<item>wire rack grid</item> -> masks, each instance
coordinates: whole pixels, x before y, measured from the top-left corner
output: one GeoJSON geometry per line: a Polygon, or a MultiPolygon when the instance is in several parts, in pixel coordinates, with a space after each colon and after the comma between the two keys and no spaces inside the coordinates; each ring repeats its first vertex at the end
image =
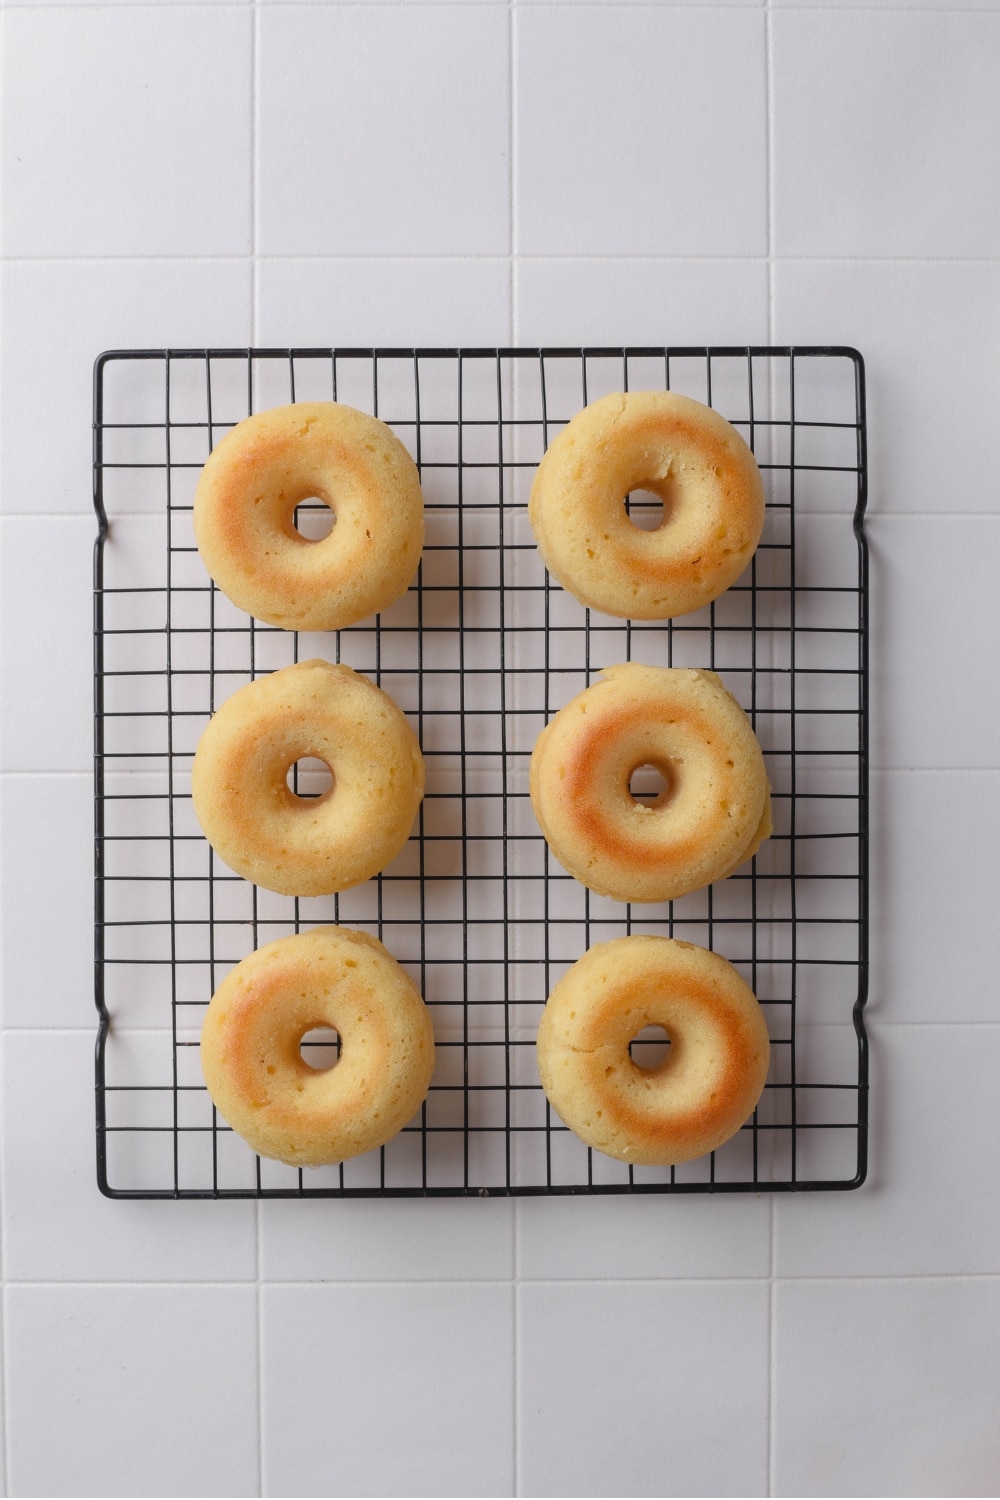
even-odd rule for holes
{"type": "MultiPolygon", "coordinates": [[[[867,668],[866,443],[863,361],[849,348],[111,350],[96,361],[94,397],[95,599],[95,918],[97,1159],[100,1190],[113,1197],[445,1196],[849,1189],[864,1181],[867,1158],[867,668]],[[769,764],[776,832],[754,860],[725,882],[669,904],[631,907],[590,894],[555,863],[531,814],[527,785],[529,754],[544,723],[606,665],[628,660],[716,669],[749,713],[769,764]],[[373,931],[413,976],[433,1013],[437,1052],[435,1079],[418,1117],[385,1148],[340,1165],[306,1172],[255,1157],[212,1108],[198,1066],[199,1025],[214,989],[233,965],[263,942],[328,921],[373,931]],[[273,630],[241,614],[210,582],[193,543],[192,498],[200,469],[217,439],[252,410],[302,399],[338,399],[386,419],[417,460],[427,508],[427,544],[414,586],[383,615],[326,637],[273,630]],[[763,472],[768,510],[762,542],[744,578],[706,609],[670,622],[623,622],[586,610],[547,577],[525,515],[530,481],[546,445],[580,407],[610,390],[677,389],[718,408],[748,439],[763,472]],[[215,707],[247,680],[315,655],[350,664],[386,689],[416,725],[427,767],[427,793],[409,845],[381,876],[339,896],[293,900],[254,887],[225,868],[201,835],[190,804],[190,767],[199,736],[215,707]],[[772,1072],[753,1120],[713,1155],[676,1168],[633,1168],[586,1149],[551,1112],[539,1085],[533,1041],[547,993],[591,943],[633,932],[669,933],[720,951],[743,972],[763,1006],[772,1041],[772,1072]]],[[[304,536],[322,535],[327,507],[306,501],[295,521],[304,536]]],[[[659,523],[654,496],[627,497],[636,525],[659,523]]],[[[654,1064],[665,1039],[643,1033],[633,1045],[635,1060],[654,1064]]],[[[322,791],[321,767],[295,767],[300,795],[322,791]]],[[[335,1037],[307,1037],[304,1056],[323,1066],[335,1037]]]]}

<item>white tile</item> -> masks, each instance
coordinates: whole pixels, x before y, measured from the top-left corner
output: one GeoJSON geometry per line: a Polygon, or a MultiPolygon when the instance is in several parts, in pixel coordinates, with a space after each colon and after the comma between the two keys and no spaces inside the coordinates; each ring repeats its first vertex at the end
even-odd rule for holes
{"type": "MultiPolygon", "coordinates": [[[[552,4],[563,5],[568,8],[581,6],[600,5],[604,7],[617,5],[623,7],[636,5],[637,0],[516,0],[522,6],[529,6],[539,4],[552,4]]],[[[724,3],[730,8],[740,5],[758,8],[764,5],[765,0],[708,0],[708,3],[724,3]]],[[[660,4],[690,4],[690,0],[655,0],[660,4]]],[[[638,3],[650,3],[650,0],[638,0],[638,3]]]]}
{"type": "Polygon", "coordinates": [[[597,1197],[584,1201],[560,1198],[524,1200],[518,1203],[518,1274],[525,1279],[604,1279],[624,1281],[641,1278],[680,1277],[751,1277],[768,1275],[770,1253],[769,1206],[767,1198],[743,1194],[698,1197],[684,1194],[673,1197],[597,1197]]]}
{"type": "Polygon", "coordinates": [[[1000,1465],[1000,1430],[996,1418],[996,1392],[1000,1383],[1000,1281],[865,1281],[778,1284],[776,1290],[774,1468],[777,1495],[988,1496],[994,1493],[1000,1465]]]}
{"type": "Polygon", "coordinates": [[[424,255],[505,254],[509,247],[509,21],[499,6],[282,6],[264,7],[260,15],[259,174],[259,247],[264,254],[424,255]]]}
{"type": "Polygon", "coordinates": [[[5,1303],[10,1379],[10,1483],[19,1495],[137,1496],[242,1495],[257,1493],[256,1358],[256,1309],[253,1289],[153,1287],[9,1287],[5,1303]]]}
{"type": "Polygon", "coordinates": [[[766,253],[765,69],[763,15],[730,10],[638,6],[633,9],[535,5],[516,15],[515,93],[516,111],[517,250],[522,254],[595,255],[753,256],[766,253]]]}
{"type": "Polygon", "coordinates": [[[760,261],[664,261],[577,259],[524,260],[517,265],[517,341],[524,344],[573,345],[741,344],[767,342],[769,311],[767,264],[760,261]]]}
{"type": "Polygon", "coordinates": [[[872,958],[876,982],[872,995],[873,1017],[884,1021],[987,1022],[997,1020],[995,973],[990,945],[982,940],[996,919],[994,830],[1000,825],[1000,777],[994,772],[915,772],[877,773],[872,782],[872,958]],[[927,878],[931,867],[945,878],[927,878]]]}
{"type": "Polygon", "coordinates": [[[266,1287],[262,1303],[264,1492],[279,1495],[507,1495],[512,1493],[513,1292],[509,1286],[489,1285],[266,1287]]]}
{"type": "MultiPolygon", "coordinates": [[[[511,0],[418,0],[418,3],[464,5],[471,3],[479,5],[508,5],[511,0]]],[[[303,0],[260,0],[261,3],[271,6],[302,5],[303,0]]],[[[387,4],[387,0],[345,0],[350,4],[368,5],[373,7],[387,4]]],[[[306,0],[306,3],[315,3],[315,0],[306,0]]],[[[570,1],[575,4],[575,0],[570,1]]]]}
{"type": "Polygon", "coordinates": [[[19,256],[235,255],[248,252],[250,237],[251,16],[245,7],[135,5],[71,9],[10,9],[6,16],[3,73],[4,253],[19,256]]]}
{"type": "Polygon", "coordinates": [[[2,960],[4,1022],[9,1027],[45,1027],[81,1024],[93,978],[93,785],[89,776],[4,777],[0,781],[0,807],[4,936],[2,960]]]}
{"type": "Polygon", "coordinates": [[[914,14],[900,10],[789,12],[774,15],[772,56],[774,249],[778,255],[929,256],[995,256],[1000,248],[1000,200],[984,188],[984,143],[1000,131],[1000,97],[996,88],[994,60],[1000,41],[1000,15],[914,14]]]}
{"type": "MultiPolygon", "coordinates": [[[[870,1174],[867,1184],[853,1192],[780,1197],[776,1202],[775,1264],[778,1274],[797,1277],[987,1273],[1000,1272],[1000,1209],[995,1194],[982,1189],[992,1178],[1000,1144],[1000,1125],[994,1111],[977,1103],[992,1098],[1000,1056],[1000,1027],[971,1025],[883,1026],[871,1024],[870,1174]]],[[[880,975],[872,981],[877,1004],[880,975]]]]}
{"type": "Polygon", "coordinates": [[[6,710],[0,764],[5,771],[90,770],[93,756],[92,679],[92,552],[95,524],[87,518],[6,518],[0,524],[0,623],[4,644],[0,688],[6,710]],[[39,587],[39,572],[44,574],[44,587],[39,587]]]}
{"type": "MultiPolygon", "coordinates": [[[[92,371],[95,357],[106,349],[240,346],[251,341],[250,271],[248,262],[114,262],[16,263],[5,265],[2,284],[2,347],[0,351],[0,394],[2,398],[2,504],[6,514],[90,512],[92,507],[92,371]]],[[[107,406],[106,420],[164,420],[162,364],[127,370],[132,387],[149,387],[150,409],[122,417],[124,366],[109,372],[120,413],[107,406]]],[[[108,482],[109,494],[122,508],[137,509],[151,504],[149,473],[120,471],[108,482]]]]}
{"type": "MultiPolygon", "coordinates": [[[[799,9],[815,8],[855,10],[862,9],[877,10],[883,8],[897,10],[901,9],[900,0],[865,0],[863,7],[858,0],[769,0],[773,9],[792,7],[799,9]]],[[[996,8],[996,0],[907,0],[907,9],[919,11],[925,9],[941,11],[955,10],[960,11],[991,10],[996,8]]]]}
{"type": "Polygon", "coordinates": [[[1000,267],[994,264],[847,263],[821,260],[775,263],[775,338],[796,343],[841,343],[856,346],[865,358],[869,433],[870,503],[872,512],[995,512],[1000,504],[1000,487],[992,457],[992,433],[1000,397],[1000,364],[996,357],[996,330],[1000,322],[1000,267]]]}
{"type": "Polygon", "coordinates": [[[395,1281],[504,1280],[513,1274],[513,1204],[508,1200],[476,1199],[270,1202],[261,1205],[261,1270],[268,1281],[395,1281]]]}
{"type": "Polygon", "coordinates": [[[573,1496],[756,1495],[766,1493],[768,1381],[767,1343],[768,1287],[728,1284],[524,1285],[519,1292],[519,1491],[530,1495],[573,1496]]]}
{"type": "Polygon", "coordinates": [[[433,346],[505,345],[510,339],[510,269],[508,260],[360,260],[263,260],[258,273],[258,339],[262,344],[357,347],[377,345],[398,347],[433,346]]]}
{"type": "MultiPolygon", "coordinates": [[[[5,1037],[4,1128],[3,1138],[5,1269],[10,1280],[101,1281],[188,1280],[249,1280],[256,1274],[253,1204],[237,1202],[109,1201],[100,1194],[95,1180],[94,1051],[95,1032],[10,1034],[5,1037]],[[39,1109],[39,1082],[45,1078],[48,1107],[39,1109]]],[[[79,993],[81,1024],[89,1024],[90,995],[79,993]]],[[[109,1105],[112,1111],[126,1108],[120,1096],[109,1105]]],[[[138,1059],[133,1077],[145,1082],[138,1059]]],[[[141,1100],[141,1106],[155,1112],[157,1103],[141,1100]]],[[[129,1075],[124,1068],[115,1075],[120,1081],[129,1075]]]]}
{"type": "MultiPolygon", "coordinates": [[[[426,4],[443,4],[464,5],[474,2],[478,5],[508,5],[511,0],[421,0],[426,4]]],[[[282,6],[294,4],[301,6],[304,0],[261,0],[261,3],[271,6],[282,6]]],[[[386,4],[388,0],[346,0],[346,3],[363,5],[378,6],[386,4]]],[[[312,0],[307,0],[308,4],[312,0]]],[[[576,0],[571,0],[572,4],[576,0]]]]}
{"type": "MultiPolygon", "coordinates": [[[[93,5],[95,0],[0,0],[0,4],[6,9],[24,8],[43,8],[47,6],[62,6],[71,7],[93,5]]],[[[129,5],[148,4],[167,4],[190,5],[193,0],[125,0],[129,5]]],[[[252,4],[254,0],[199,0],[199,3],[246,5],[252,4]]]]}
{"type": "Polygon", "coordinates": [[[995,561],[1000,547],[1000,517],[872,517],[867,527],[871,549],[872,645],[871,681],[873,765],[881,768],[1000,767],[1000,702],[981,685],[995,676],[1000,661],[1000,600],[994,588],[995,561]],[[947,598],[947,607],[934,608],[933,599],[947,598]]]}

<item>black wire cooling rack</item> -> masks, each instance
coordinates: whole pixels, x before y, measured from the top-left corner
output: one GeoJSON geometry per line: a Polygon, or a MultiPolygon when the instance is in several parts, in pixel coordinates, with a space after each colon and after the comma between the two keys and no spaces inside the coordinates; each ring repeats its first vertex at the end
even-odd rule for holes
{"type": "MultiPolygon", "coordinates": [[[[863,360],[847,348],[538,349],[109,351],[96,361],[94,387],[96,923],[98,1181],[114,1197],[416,1196],[845,1189],[863,1182],[867,1155],[867,670],[866,447],[863,360]],[[670,904],[631,907],[591,895],[552,860],[529,808],[529,754],[544,723],[604,666],[634,658],[650,664],[713,667],[745,706],[767,756],[776,829],[755,860],[725,882],[670,904]],[[254,948],[283,934],[331,921],[375,932],[417,982],[433,1014],[439,1062],[421,1114],[385,1148],[340,1166],[306,1172],[255,1157],[216,1113],[201,1081],[197,1041],[206,1004],[227,970],[254,948]],[[219,437],[251,411],[295,400],[339,399],[386,419],[419,463],[427,510],[427,545],[415,585],[383,615],[332,635],[299,636],[260,625],[237,610],[212,586],[193,544],[192,497],[200,468],[219,437]],[[669,387],[713,405],[747,437],[764,475],[768,504],[763,540],[746,575],[710,607],[670,623],[620,622],[586,610],[547,578],[526,520],[527,491],[546,444],[579,408],[608,391],[669,387]],[[192,753],[213,709],[248,679],[316,654],[347,663],[385,687],[417,727],[427,766],[427,793],[410,843],[383,875],[338,897],[289,899],[253,887],[223,866],[201,835],[189,801],[192,753]],[[671,933],[723,952],[749,980],[766,1013],[772,1042],[771,1075],[755,1117],[714,1155],[674,1168],[629,1167],[586,1149],[549,1110],[535,1069],[534,1038],[544,1001],[556,980],[592,943],[631,932],[671,933]]],[[[303,505],[297,524],[315,536],[325,507],[303,505]]],[[[636,524],[651,524],[652,496],[629,497],[636,524]]],[[[308,792],[316,774],[303,765],[299,790],[308,792]]]]}

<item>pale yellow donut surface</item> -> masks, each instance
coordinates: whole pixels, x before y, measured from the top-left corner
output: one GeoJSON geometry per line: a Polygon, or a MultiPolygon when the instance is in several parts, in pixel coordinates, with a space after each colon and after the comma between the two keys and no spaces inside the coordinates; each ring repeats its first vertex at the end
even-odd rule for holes
{"type": "Polygon", "coordinates": [[[559,1117],[585,1144],[622,1161],[648,1165],[674,1165],[711,1152],[736,1133],[752,1114],[764,1088],[769,1062],[769,1039],[762,1011],[750,987],[724,958],[705,949],[666,937],[635,935],[592,946],[555,986],[544,1010],[537,1036],[537,1057],[543,1089],[559,1117]],[[644,1069],[630,1058],[629,1044],[647,1026],[662,1026],[671,1042],[665,1059],[654,1069],[644,1069]]]}
{"type": "Polygon", "coordinates": [[[223,1118],[258,1154],[298,1166],[316,1166],[345,1160],[385,1144],[410,1120],[426,1096],[434,1066],[434,1039],[430,1015],[411,979],[374,936],[330,925],[277,940],[248,955],[222,982],[208,1007],[201,1036],[201,1062],[209,1094],[223,1118]],[[327,1071],[314,1070],[300,1055],[303,1035],[317,1028],[333,1028],[340,1036],[340,1059],[327,1071]]]}
{"type": "Polygon", "coordinates": [[[232,602],[256,618],[281,628],[317,631],[339,629],[384,609],[406,590],[419,564],[424,538],[423,504],[417,468],[396,435],[380,420],[343,404],[316,402],[269,409],[243,420],[216,445],[205,466],[195,494],[193,519],[198,548],[209,574],[232,602]],[[309,541],[293,525],[294,508],[308,498],[319,498],[333,510],[337,523],[323,540],[309,541]]]}
{"type": "Polygon", "coordinates": [[[764,520],[764,496],[760,473],[751,451],[738,432],[712,408],[672,392],[650,391],[607,395],[579,412],[549,446],[538,468],[530,496],[529,515],[542,558],[553,577],[584,604],[618,618],[663,619],[695,611],[728,589],[746,568],[759,542],[764,520]],[[664,521],[656,530],[645,531],[633,523],[625,508],[626,495],[635,490],[651,491],[664,502],[664,521]]]}
{"type": "Polygon", "coordinates": [[[534,812],[552,852],[568,872],[595,892],[623,901],[652,902],[677,898],[726,877],[754,854],[771,832],[770,795],[762,752],[745,713],[713,671],[659,668],[630,663],[606,668],[592,684],[556,714],[536,741],[530,768],[530,793],[534,812]],[[629,789],[633,773],[643,765],[655,766],[664,780],[663,790],[653,804],[635,800],[629,789]]]}
{"type": "Polygon", "coordinates": [[[415,733],[390,697],[365,677],[344,666],[315,659],[285,668],[242,687],[218,709],[206,728],[194,756],[192,794],[196,815],[211,846],[234,871],[261,886],[286,895],[309,896],[340,891],[366,880],[386,866],[405,845],[424,791],[424,763],[415,733]],[[330,790],[318,799],[296,796],[285,781],[291,765],[304,757],[317,757],[329,767],[334,779],[330,790]]]}

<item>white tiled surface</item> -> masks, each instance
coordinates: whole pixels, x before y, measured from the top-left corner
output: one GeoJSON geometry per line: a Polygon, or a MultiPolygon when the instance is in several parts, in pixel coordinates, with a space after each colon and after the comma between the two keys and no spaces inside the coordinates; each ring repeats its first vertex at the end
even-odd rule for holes
{"type": "Polygon", "coordinates": [[[762,15],[707,7],[637,6],[629,8],[538,4],[518,8],[515,25],[519,47],[514,77],[518,250],[527,255],[763,255],[767,245],[765,37],[762,15]]]}
{"type": "Polygon", "coordinates": [[[992,1280],[944,1278],[927,1280],[868,1280],[780,1283],[775,1290],[775,1494],[783,1496],[987,1496],[995,1494],[1000,1466],[1000,1431],[996,1419],[996,1393],[1000,1380],[1000,1283],[992,1280]]]}
{"type": "Polygon", "coordinates": [[[255,1291],[246,1287],[43,1285],[9,1285],[5,1304],[9,1389],[8,1480],[11,1494],[22,1496],[86,1495],[131,1496],[245,1495],[257,1490],[258,1470],[257,1354],[254,1323],[255,1291]]]}
{"type": "Polygon", "coordinates": [[[9,1027],[55,1028],[80,1026],[79,979],[93,958],[93,783],[89,774],[39,776],[10,774],[0,777],[0,818],[3,830],[4,888],[4,939],[0,957],[4,1024],[9,1027]],[[38,943],[40,914],[58,912],[60,939],[58,943],[38,943]],[[52,890],[52,871],[59,870],[58,895],[52,890]],[[38,798],[44,797],[46,814],[39,818],[38,798]]]}
{"type": "MultiPolygon", "coordinates": [[[[92,569],[89,554],[94,532],[93,520],[81,516],[20,516],[0,518],[0,629],[5,646],[0,671],[0,688],[5,706],[17,705],[17,712],[5,711],[0,749],[0,767],[4,772],[25,771],[32,773],[40,815],[45,817],[44,784],[39,778],[42,773],[88,770],[92,762],[92,647],[90,642],[92,569]],[[57,691],[51,690],[56,672],[59,678],[57,691]],[[39,587],[39,568],[43,570],[44,587],[39,587]]],[[[5,886],[13,873],[5,871],[5,886]]]]}
{"type": "Polygon", "coordinates": [[[262,1276],[272,1282],[455,1282],[482,1281],[510,1283],[514,1269],[514,1206],[510,1201],[443,1199],[424,1202],[347,1200],[340,1203],[327,1200],[300,1202],[269,1201],[261,1205],[260,1234],[262,1276]],[[307,1227],[303,1227],[302,1208],[306,1211],[307,1227]]]}
{"type": "Polygon", "coordinates": [[[599,1198],[588,1204],[586,1220],[581,1222],[576,1201],[559,1198],[542,1200],[520,1215],[518,1225],[517,1268],[521,1281],[617,1281],[625,1264],[633,1278],[731,1277],[766,1278],[770,1270],[770,1211],[766,1199],[740,1195],[734,1198],[697,1197],[678,1206],[680,1212],[667,1214],[658,1199],[641,1197],[619,1200],[599,1198]]]}
{"type": "Polygon", "coordinates": [[[3,254],[19,257],[238,255],[250,251],[249,159],[251,134],[251,12],[245,5],[149,6],[78,7],[67,13],[47,7],[8,7],[5,14],[3,175],[4,197],[3,254]]]}
{"type": "Polygon", "coordinates": [[[384,255],[501,255],[508,249],[510,232],[509,23],[504,10],[495,6],[284,5],[260,7],[258,26],[258,247],[267,255],[384,255]]]}
{"type": "MultiPolygon", "coordinates": [[[[1000,1147],[1000,1119],[983,1105],[990,1096],[1000,1059],[1000,1029],[994,1025],[924,1024],[881,1025],[872,1019],[872,1122],[874,1146],[869,1184],[843,1207],[835,1194],[817,1194],[804,1213],[795,1199],[783,1197],[775,1203],[773,1265],[776,1277],[1000,1274],[1000,1221],[993,1196],[981,1186],[992,1178],[1000,1147]]],[[[882,997],[876,989],[875,1017],[882,997]]]]}
{"type": "Polygon", "coordinates": [[[155,347],[168,327],[174,345],[238,345],[248,337],[252,265],[245,259],[205,260],[9,260],[4,265],[3,305],[0,323],[0,431],[4,452],[0,511],[15,515],[92,514],[90,487],[83,479],[91,460],[92,396],[88,372],[96,354],[107,348],[155,347]]]}
{"type": "Polygon", "coordinates": [[[777,340],[862,344],[867,363],[871,485],[879,514],[996,514],[999,487],[991,465],[991,441],[996,395],[998,337],[1000,333],[1000,261],[856,260],[776,260],[773,271],[774,336],[777,340]],[[948,441],[948,433],[961,434],[961,441],[948,441]],[[942,441],[928,440],[939,429],[942,441]]]}
{"type": "MultiPolygon", "coordinates": [[[[173,1204],[149,1200],[115,1205],[113,1213],[94,1188],[94,1145],[90,1129],[83,1128],[93,1105],[93,1038],[89,1031],[35,1029],[9,1032],[5,1035],[3,1089],[4,1271],[8,1282],[247,1282],[256,1279],[257,1263],[254,1205],[243,1202],[173,1204]],[[50,1104],[43,1110],[37,1109],[38,1080],[43,1074],[51,1088],[50,1104]]],[[[144,1055],[150,1053],[149,1037],[135,1032],[118,1043],[127,1047],[136,1078],[141,1080],[144,1055]]]]}
{"type": "MultiPolygon", "coordinates": [[[[1000,399],[1000,213],[994,188],[1000,19],[995,4],[771,4],[481,3],[24,5],[5,0],[3,26],[2,502],[4,1050],[3,1204],[4,1470],[9,1494],[286,1493],[933,1494],[995,1492],[999,1236],[995,1094],[1000,1028],[992,948],[1000,755],[995,560],[1000,552],[995,431],[1000,399]],[[771,340],[856,343],[869,359],[873,621],[873,1179],[858,1195],[602,1202],[303,1204],[106,1203],[93,1187],[91,958],[89,953],[90,363],[100,348],[137,344],[771,340]]],[[[135,488],[115,545],[141,559],[148,497],[135,488]]],[[[804,1048],[843,1047],[840,1027],[813,1027],[804,1048]]],[[[141,1071],[149,1035],[123,1038],[141,1071]]]]}
{"type": "Polygon", "coordinates": [[[767,1346],[769,1289],[761,1283],[670,1282],[661,1278],[652,1283],[639,1280],[586,1284],[537,1283],[523,1287],[519,1309],[519,1418],[522,1437],[521,1492],[530,1495],[742,1496],[764,1494],[767,1482],[767,1346]]]}
{"type": "Polygon", "coordinates": [[[899,11],[788,11],[774,16],[772,60],[774,147],[774,251],[780,256],[996,257],[1000,252],[1000,198],[983,188],[983,142],[1000,128],[1000,96],[995,86],[995,62],[1000,44],[1000,15],[907,14],[899,11]]]}
{"type": "Polygon", "coordinates": [[[883,516],[875,513],[868,528],[873,567],[880,582],[873,599],[872,685],[875,699],[872,712],[872,760],[877,769],[996,768],[1000,762],[1000,701],[978,692],[978,674],[956,669],[956,663],[970,666],[993,646],[1000,630],[1000,596],[993,589],[994,559],[1000,546],[1000,516],[915,515],[883,516]],[[947,603],[935,608],[935,590],[927,575],[931,566],[947,583],[947,603]]]}
{"type": "Polygon", "coordinates": [[[271,1495],[432,1496],[506,1495],[512,1493],[513,1341],[514,1295],[509,1282],[372,1286],[270,1286],[264,1291],[262,1312],[264,1485],[271,1495]]]}
{"type": "Polygon", "coordinates": [[[624,276],[621,261],[597,258],[519,257],[516,264],[518,340],[527,345],[571,346],[579,342],[581,321],[587,326],[587,338],[598,345],[646,344],[660,340],[660,330],[670,330],[669,342],[681,344],[767,343],[769,324],[768,266],[764,260],[630,260],[624,276]]]}
{"type": "Polygon", "coordinates": [[[511,290],[510,261],[506,254],[469,259],[264,258],[257,273],[257,336],[261,344],[328,346],[335,342],[342,347],[491,345],[510,324],[511,290]]]}

